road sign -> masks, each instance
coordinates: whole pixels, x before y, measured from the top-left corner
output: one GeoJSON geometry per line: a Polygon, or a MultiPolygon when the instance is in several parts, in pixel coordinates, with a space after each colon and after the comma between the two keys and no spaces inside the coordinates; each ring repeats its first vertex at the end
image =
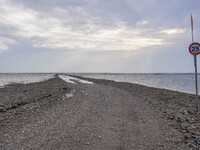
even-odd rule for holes
{"type": "Polygon", "coordinates": [[[198,43],[192,43],[189,47],[189,51],[192,55],[196,55],[200,54],[200,44],[198,43]]]}
{"type": "Polygon", "coordinates": [[[194,43],[194,39],[193,32],[194,31],[193,28],[193,18],[191,13],[191,27],[192,39],[192,43],[189,47],[189,52],[194,56],[194,60],[195,74],[195,78],[196,94],[196,110],[198,113],[199,107],[198,92],[198,83],[197,78],[198,80],[197,75],[198,75],[197,72],[197,55],[200,54],[200,44],[198,43],[194,43]]]}

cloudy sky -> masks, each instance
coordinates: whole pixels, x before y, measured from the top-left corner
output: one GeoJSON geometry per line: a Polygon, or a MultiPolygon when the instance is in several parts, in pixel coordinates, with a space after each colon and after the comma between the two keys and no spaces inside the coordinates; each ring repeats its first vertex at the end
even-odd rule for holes
{"type": "MultiPolygon", "coordinates": [[[[188,47],[191,42],[190,15],[192,12],[194,20],[194,37],[196,42],[200,41],[200,0],[116,0],[22,0],[0,0],[0,72],[104,72],[127,73],[144,73],[157,72],[161,73],[170,72],[194,72],[193,57],[188,51],[188,47]]],[[[200,68],[200,61],[197,62],[200,68]]]]}

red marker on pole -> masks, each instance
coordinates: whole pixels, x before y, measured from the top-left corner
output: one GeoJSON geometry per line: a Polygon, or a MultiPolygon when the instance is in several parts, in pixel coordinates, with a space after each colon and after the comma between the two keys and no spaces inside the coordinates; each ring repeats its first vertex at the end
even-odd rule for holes
{"type": "Polygon", "coordinates": [[[192,39],[192,43],[194,43],[193,30],[193,18],[191,13],[191,27],[192,39]]]}

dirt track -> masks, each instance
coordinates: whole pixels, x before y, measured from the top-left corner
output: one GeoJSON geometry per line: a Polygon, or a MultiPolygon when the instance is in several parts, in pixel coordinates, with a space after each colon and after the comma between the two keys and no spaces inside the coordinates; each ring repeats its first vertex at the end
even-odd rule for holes
{"type": "MultiPolygon", "coordinates": [[[[66,84],[71,89],[66,91],[67,95],[60,94],[51,98],[50,101],[48,97],[38,102],[31,103],[18,111],[9,110],[6,112],[2,112],[1,115],[7,119],[1,119],[0,126],[0,149],[64,149],[73,150],[146,150],[153,149],[157,150],[166,149],[164,150],[190,149],[188,145],[183,141],[183,137],[180,131],[173,126],[173,121],[168,120],[159,106],[157,107],[147,99],[148,97],[144,95],[146,87],[123,83],[118,83],[102,80],[91,80],[95,84],[83,84],[79,83],[75,84],[66,84]],[[129,89],[133,87],[133,91],[129,89]]],[[[65,85],[65,82],[60,85],[65,85]]],[[[60,83],[61,81],[57,78],[60,83]]]]}

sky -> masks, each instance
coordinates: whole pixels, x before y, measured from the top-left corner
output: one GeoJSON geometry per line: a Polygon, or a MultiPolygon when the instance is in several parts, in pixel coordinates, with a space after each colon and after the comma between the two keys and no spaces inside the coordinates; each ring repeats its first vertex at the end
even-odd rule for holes
{"type": "MultiPolygon", "coordinates": [[[[194,23],[194,42],[200,41],[200,0],[117,0],[21,0],[0,0],[0,72],[79,72],[140,73],[183,73],[194,72],[194,65],[193,56],[189,53],[188,48],[191,43],[191,25],[190,17],[192,12],[194,23]]],[[[199,55],[197,57],[198,61],[197,65],[200,67],[199,55]]]]}

